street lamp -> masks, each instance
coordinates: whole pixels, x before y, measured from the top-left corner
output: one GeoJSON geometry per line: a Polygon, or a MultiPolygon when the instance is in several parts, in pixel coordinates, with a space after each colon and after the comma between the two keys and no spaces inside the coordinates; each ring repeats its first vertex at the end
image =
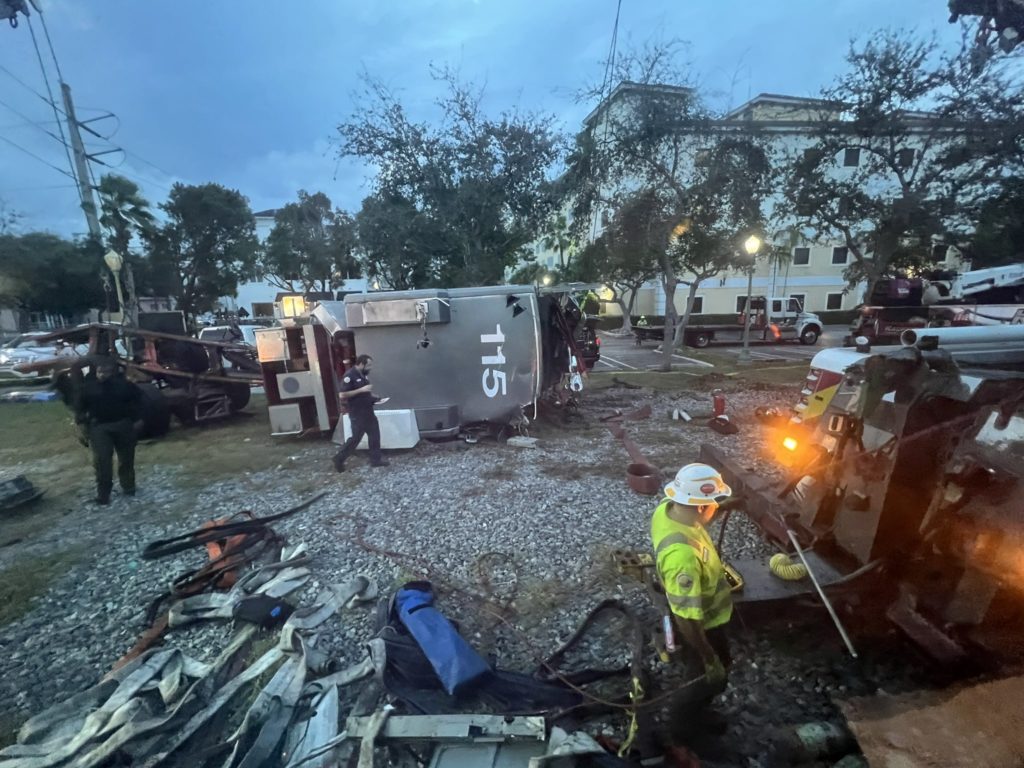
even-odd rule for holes
{"type": "Polygon", "coordinates": [[[109,250],[103,257],[106,265],[112,272],[114,279],[119,309],[119,316],[118,321],[123,323],[125,316],[125,303],[123,295],[120,277],[120,273],[123,267],[124,263],[123,257],[115,250],[109,250]]]}
{"type": "Polygon", "coordinates": [[[552,282],[552,278],[550,274],[545,274],[542,279],[541,283],[545,286],[549,286],[552,282]]]}
{"type": "Polygon", "coordinates": [[[749,348],[750,325],[751,321],[752,278],[757,254],[761,247],[762,243],[761,239],[755,235],[751,235],[744,241],[743,248],[750,257],[750,263],[748,267],[748,287],[744,309],[743,345],[737,361],[741,364],[749,364],[751,360],[749,348]]]}

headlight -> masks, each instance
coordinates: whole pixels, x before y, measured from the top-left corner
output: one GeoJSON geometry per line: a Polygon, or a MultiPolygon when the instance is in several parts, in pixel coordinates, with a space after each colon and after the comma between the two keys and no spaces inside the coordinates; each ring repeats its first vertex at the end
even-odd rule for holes
{"type": "Polygon", "coordinates": [[[0,352],[0,364],[8,364],[10,361],[10,357],[8,353],[4,352],[0,352]]]}

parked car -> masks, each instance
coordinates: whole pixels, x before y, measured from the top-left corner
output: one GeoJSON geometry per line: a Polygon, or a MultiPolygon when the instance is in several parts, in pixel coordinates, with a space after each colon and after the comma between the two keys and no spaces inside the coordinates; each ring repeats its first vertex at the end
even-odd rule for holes
{"type": "Polygon", "coordinates": [[[198,335],[199,341],[208,341],[245,344],[255,348],[256,344],[255,330],[261,326],[254,325],[239,325],[235,326],[225,325],[207,326],[200,329],[198,335]]]}
{"type": "Polygon", "coordinates": [[[48,358],[79,355],[87,353],[87,347],[83,345],[76,347],[59,342],[40,342],[36,340],[47,335],[51,332],[32,332],[20,335],[0,346],[0,376],[14,376],[20,378],[35,378],[39,376],[38,372],[26,373],[20,373],[13,368],[17,365],[29,363],[48,358]]]}

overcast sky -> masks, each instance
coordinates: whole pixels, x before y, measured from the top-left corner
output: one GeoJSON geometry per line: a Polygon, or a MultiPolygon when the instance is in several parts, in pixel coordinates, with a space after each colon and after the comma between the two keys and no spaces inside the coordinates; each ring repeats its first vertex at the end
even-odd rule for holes
{"type": "MultiPolygon", "coordinates": [[[[256,211],[285,204],[301,189],[325,191],[339,206],[355,211],[371,184],[360,165],[337,161],[333,139],[337,123],[352,111],[352,97],[364,68],[400,92],[414,116],[429,119],[439,87],[430,77],[430,64],[455,64],[466,79],[487,83],[486,109],[496,111],[512,105],[555,112],[567,130],[575,130],[591,105],[576,104],[572,94],[584,83],[599,79],[611,39],[616,0],[304,0],[288,3],[272,0],[37,0],[42,6],[63,75],[74,90],[80,120],[114,112],[118,118],[91,124],[131,154],[102,157],[139,182],[152,203],[163,201],[172,182],[217,182],[242,191],[256,211]]],[[[953,42],[960,32],[947,22],[946,0],[622,0],[619,47],[649,39],[678,37],[691,42],[691,58],[703,84],[718,95],[719,104],[736,106],[759,92],[811,96],[840,69],[849,39],[880,27],[911,27],[953,42]]],[[[12,142],[66,171],[68,161],[60,144],[10,108],[54,131],[53,114],[47,104],[10,76],[41,92],[46,91],[27,23],[14,30],[0,23],[0,113],[0,147],[0,199],[24,216],[21,229],[47,229],[71,236],[86,229],[70,178],[7,143],[12,142]]],[[[35,27],[52,78],[53,68],[37,18],[35,27]]],[[[94,151],[110,145],[90,137],[94,151]]]]}

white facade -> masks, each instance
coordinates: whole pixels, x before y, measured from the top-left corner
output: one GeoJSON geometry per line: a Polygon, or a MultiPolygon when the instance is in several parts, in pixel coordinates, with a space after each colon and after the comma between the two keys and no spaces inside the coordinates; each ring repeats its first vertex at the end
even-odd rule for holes
{"type": "MultiPolygon", "coordinates": [[[[759,259],[753,277],[752,294],[801,298],[806,311],[852,310],[862,302],[864,285],[850,287],[844,277],[844,271],[853,258],[846,253],[845,243],[805,240],[791,250],[789,263],[770,264],[763,256],[759,259]]],[[[768,151],[773,162],[778,168],[816,145],[815,137],[816,123],[826,115],[836,117],[821,100],[769,94],[761,94],[728,114],[719,124],[723,130],[755,122],[760,136],[769,139],[768,151]]],[[[703,282],[696,293],[695,314],[738,314],[738,299],[747,293],[747,272],[730,271],[703,282]]],[[[623,83],[612,92],[607,103],[588,115],[584,123],[600,132],[599,120],[614,119],[619,111],[630,108],[630,97],[638,88],[655,87],[623,83]]],[[[659,282],[653,280],[639,291],[633,314],[664,315],[664,295],[659,282]]],[[[856,152],[845,154],[834,173],[852,175],[861,161],[856,152]]],[[[679,285],[675,296],[676,310],[682,314],[689,286],[679,285]]],[[[770,216],[773,208],[781,202],[781,194],[766,200],[766,214],[770,216]]],[[[594,227],[595,235],[602,231],[604,221],[598,221],[594,227]]],[[[606,302],[605,310],[617,314],[619,309],[606,302]]],[[[612,212],[606,211],[599,219],[606,219],[612,212]]],[[[687,89],[676,89],[684,98],[687,89]]],[[[551,257],[545,251],[541,257],[546,259],[551,257]]],[[[680,275],[685,280],[692,275],[680,275]]]]}

